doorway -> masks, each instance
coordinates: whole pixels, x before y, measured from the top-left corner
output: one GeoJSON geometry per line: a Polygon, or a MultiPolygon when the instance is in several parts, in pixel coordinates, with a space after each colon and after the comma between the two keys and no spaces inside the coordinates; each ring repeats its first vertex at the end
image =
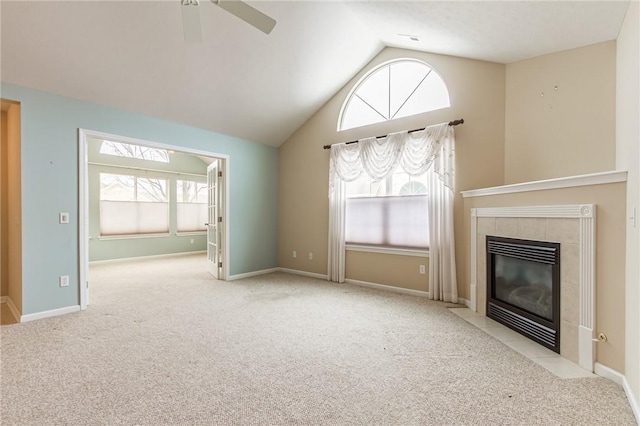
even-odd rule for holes
{"type": "MultiPolygon", "coordinates": [[[[79,129],[78,139],[79,143],[79,261],[80,305],[81,309],[86,309],[89,303],[89,284],[88,280],[89,262],[89,242],[91,235],[89,227],[90,223],[90,199],[89,195],[90,169],[90,161],[89,156],[90,144],[93,140],[106,141],[112,143],[139,147],[150,150],[162,150],[167,152],[193,156],[215,163],[220,173],[217,182],[219,198],[215,203],[217,208],[218,216],[216,231],[217,265],[217,277],[213,274],[216,279],[227,280],[229,270],[228,245],[229,228],[228,224],[229,210],[229,159],[227,155],[209,152],[132,138],[84,129],[79,129]]],[[[208,239],[212,232],[207,232],[208,239]]],[[[212,269],[208,266],[203,267],[207,269],[212,269]]]]}
{"type": "Polygon", "coordinates": [[[3,305],[0,309],[3,324],[20,322],[22,313],[22,233],[21,184],[21,104],[16,101],[1,99],[1,105],[2,121],[0,125],[0,266],[0,301],[3,305]]]}

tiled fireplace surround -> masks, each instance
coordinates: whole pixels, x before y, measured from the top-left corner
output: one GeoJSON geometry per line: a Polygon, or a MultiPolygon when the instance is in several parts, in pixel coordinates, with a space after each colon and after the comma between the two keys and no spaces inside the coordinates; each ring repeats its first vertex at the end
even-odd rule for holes
{"type": "Polygon", "coordinates": [[[594,308],[595,244],[595,205],[586,204],[582,205],[566,205],[521,207],[479,208],[471,209],[471,256],[470,260],[471,280],[470,308],[482,315],[486,315],[486,254],[485,237],[489,235],[541,241],[559,242],[561,255],[560,288],[561,297],[560,302],[560,355],[592,372],[595,360],[595,348],[593,340],[594,308]]]}

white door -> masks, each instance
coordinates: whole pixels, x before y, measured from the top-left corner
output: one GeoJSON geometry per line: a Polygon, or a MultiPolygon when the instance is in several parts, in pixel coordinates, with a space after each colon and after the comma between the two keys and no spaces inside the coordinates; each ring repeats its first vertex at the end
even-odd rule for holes
{"type": "Polygon", "coordinates": [[[220,249],[220,231],[222,228],[220,221],[220,192],[219,161],[215,160],[207,169],[208,205],[207,239],[207,248],[208,270],[213,277],[219,279],[221,262],[220,249]]]}

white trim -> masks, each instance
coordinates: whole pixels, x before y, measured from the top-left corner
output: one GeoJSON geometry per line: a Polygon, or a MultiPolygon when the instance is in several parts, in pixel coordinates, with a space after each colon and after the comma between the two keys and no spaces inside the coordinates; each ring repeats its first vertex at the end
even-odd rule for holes
{"type": "Polygon", "coordinates": [[[78,130],[86,135],[85,136],[91,137],[97,139],[107,139],[111,140],[116,139],[115,142],[120,142],[137,145],[140,145],[152,148],[171,150],[192,155],[199,155],[212,158],[223,159],[227,159],[230,157],[225,154],[219,154],[201,150],[174,145],[134,138],[97,131],[82,128],[78,130]]]}
{"type": "MultiPolygon", "coordinates": [[[[588,327],[581,324],[578,327],[578,365],[588,371],[593,372],[594,370],[594,364],[596,357],[596,352],[594,340],[594,332],[593,327],[588,327]]],[[[581,282],[580,291],[581,297],[583,292],[583,286],[581,282]]],[[[583,316],[583,306],[580,307],[580,315],[583,316]]],[[[580,301],[581,305],[586,304],[582,297],[580,301]]]]}
{"type": "Polygon", "coordinates": [[[78,183],[79,187],[78,212],[78,226],[79,274],[78,289],[79,293],[80,309],[83,310],[87,308],[89,301],[88,276],[89,260],[89,212],[88,177],[89,173],[87,132],[83,129],[79,129],[78,134],[78,148],[79,152],[78,159],[78,183]]]}
{"type": "Polygon", "coordinates": [[[640,424],[640,405],[633,392],[626,378],[626,376],[600,363],[596,362],[594,366],[594,373],[600,376],[608,379],[621,386],[624,390],[637,422],[640,424]]]}
{"type": "Polygon", "coordinates": [[[411,295],[415,296],[429,298],[429,293],[424,291],[409,289],[398,287],[380,284],[373,283],[362,281],[350,279],[345,279],[345,283],[370,288],[381,290],[389,291],[398,293],[411,295]]]}
{"type": "Polygon", "coordinates": [[[624,379],[625,379],[624,375],[600,363],[596,362],[594,365],[594,373],[600,376],[608,379],[621,386],[623,386],[624,379]]]}
{"type": "Polygon", "coordinates": [[[47,318],[63,315],[71,313],[79,312],[81,309],[80,305],[76,305],[63,308],[39,312],[33,314],[23,315],[21,317],[20,322],[27,322],[47,318]]]}
{"type": "MultiPolygon", "coordinates": [[[[349,128],[343,129],[342,124],[344,113],[350,103],[351,98],[364,82],[382,68],[397,62],[403,62],[403,61],[420,63],[431,69],[430,73],[434,73],[442,82],[447,93],[448,105],[434,109],[419,112],[418,114],[421,114],[442,109],[451,107],[451,96],[449,88],[439,71],[425,61],[419,59],[408,57],[400,57],[388,60],[373,66],[366,71],[361,70],[362,74],[356,83],[354,84],[349,92],[342,102],[342,106],[339,114],[336,128],[338,132],[346,131],[371,125],[378,123],[370,123],[349,128]]],[[[384,122],[392,121],[394,118],[388,118],[384,122]]]]}
{"type": "MultiPolygon", "coordinates": [[[[161,174],[166,174],[179,176],[196,177],[200,177],[206,179],[206,175],[174,171],[132,166],[118,165],[114,164],[93,162],[89,161],[88,164],[91,166],[97,166],[107,168],[111,167],[112,168],[132,170],[143,172],[151,172],[161,174]]],[[[135,176],[142,176],[146,175],[146,173],[140,173],[135,176]]]]}
{"type": "Polygon", "coordinates": [[[429,257],[429,249],[410,249],[387,247],[364,246],[362,245],[349,244],[344,246],[346,251],[364,252],[397,255],[418,257],[427,258],[429,257]]]}
{"type": "Polygon", "coordinates": [[[285,268],[279,267],[279,271],[292,274],[304,276],[314,278],[326,280],[328,279],[328,275],[324,274],[315,273],[304,271],[285,268]]]}
{"type": "Polygon", "coordinates": [[[582,186],[606,184],[622,182],[627,182],[627,171],[609,171],[604,172],[543,180],[486,188],[463,191],[461,191],[463,198],[495,195],[513,193],[566,188],[582,186]]]}
{"type": "Polygon", "coordinates": [[[473,309],[472,308],[471,301],[467,299],[460,297],[458,297],[458,303],[466,306],[471,310],[475,310],[473,309]]]}
{"type": "Polygon", "coordinates": [[[595,344],[593,340],[595,325],[595,230],[596,205],[592,204],[578,204],[576,205],[561,205],[487,208],[476,208],[470,210],[471,219],[470,266],[471,276],[470,289],[472,302],[477,301],[477,220],[481,217],[515,217],[558,218],[576,218],[580,220],[580,229],[579,292],[580,296],[579,307],[578,364],[588,371],[593,372],[595,360],[595,344]]]}
{"type": "Polygon", "coordinates": [[[148,260],[165,258],[186,256],[196,254],[206,254],[206,250],[200,250],[196,251],[184,252],[144,256],[133,257],[113,259],[102,260],[96,261],[90,261],[89,265],[109,264],[114,263],[124,263],[137,261],[142,260],[148,260]]]}
{"type": "Polygon", "coordinates": [[[21,315],[20,314],[17,308],[12,300],[9,296],[2,296],[0,299],[0,303],[5,303],[15,321],[20,322],[21,315]]]}
{"type": "Polygon", "coordinates": [[[640,424],[640,405],[639,401],[634,394],[632,389],[627,380],[625,376],[623,376],[623,388],[625,391],[628,400],[636,419],[636,423],[640,424]]]}
{"type": "Polygon", "coordinates": [[[231,157],[225,154],[221,159],[218,170],[222,172],[222,179],[224,183],[224,196],[222,201],[224,234],[221,242],[222,246],[222,258],[223,267],[222,267],[220,279],[227,280],[230,273],[230,255],[231,251],[230,242],[230,217],[231,194],[230,190],[231,174],[231,157]]]}
{"type": "Polygon", "coordinates": [[[255,271],[240,274],[232,275],[228,276],[227,281],[232,281],[251,277],[263,275],[271,273],[278,272],[282,269],[277,267],[273,268],[255,271]]]}
{"type": "Polygon", "coordinates": [[[171,237],[171,233],[168,232],[166,233],[139,234],[109,235],[102,235],[97,238],[100,241],[120,240],[141,239],[169,238],[171,237]]]}
{"type": "Polygon", "coordinates": [[[472,217],[475,213],[475,217],[496,217],[535,218],[591,218],[595,217],[595,208],[593,204],[579,204],[575,205],[558,205],[536,206],[505,207],[493,208],[482,208],[472,209],[472,217]]]}
{"type": "Polygon", "coordinates": [[[224,174],[224,189],[223,224],[224,228],[222,244],[223,248],[222,259],[223,265],[220,277],[221,281],[228,278],[230,262],[229,255],[231,251],[229,233],[230,211],[230,191],[231,159],[229,155],[210,152],[196,149],[133,138],[80,128],[78,132],[79,155],[78,160],[79,193],[78,202],[78,219],[79,237],[78,246],[79,252],[78,256],[79,264],[79,300],[81,309],[86,309],[89,302],[89,290],[87,285],[88,267],[89,214],[88,209],[88,145],[87,137],[110,140],[155,148],[171,150],[187,154],[215,158],[221,161],[221,168],[224,174]]]}
{"type": "Polygon", "coordinates": [[[200,236],[207,236],[207,232],[205,231],[180,231],[173,234],[173,235],[177,237],[181,237],[200,236]]]}
{"type": "Polygon", "coordinates": [[[471,209],[471,218],[470,229],[471,235],[470,258],[470,294],[469,307],[473,312],[478,312],[477,301],[477,229],[477,209],[471,209]]]}
{"type": "MultiPolygon", "coordinates": [[[[280,267],[230,276],[228,280],[234,280],[281,271],[286,273],[325,280],[329,279],[327,275],[280,267]]],[[[399,293],[428,298],[430,294],[427,292],[386,285],[350,279],[345,279],[345,283],[354,285],[399,293]]],[[[463,301],[467,303],[466,299],[459,298],[459,300],[463,301]]]]}

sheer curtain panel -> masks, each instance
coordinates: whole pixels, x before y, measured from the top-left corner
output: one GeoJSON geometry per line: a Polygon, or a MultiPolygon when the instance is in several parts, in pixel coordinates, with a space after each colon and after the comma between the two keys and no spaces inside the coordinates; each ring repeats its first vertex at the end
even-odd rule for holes
{"type": "Polygon", "coordinates": [[[453,223],[453,194],[455,175],[455,167],[454,130],[446,123],[428,127],[421,131],[409,133],[405,131],[391,134],[383,138],[368,138],[360,140],[357,144],[335,144],[331,146],[330,161],[329,192],[329,230],[328,277],[330,281],[345,282],[345,233],[346,183],[354,181],[363,173],[375,180],[382,180],[399,168],[411,176],[419,176],[426,172],[429,176],[428,208],[430,265],[429,270],[429,295],[431,299],[457,302],[457,290],[455,266],[455,253],[453,223]]]}

